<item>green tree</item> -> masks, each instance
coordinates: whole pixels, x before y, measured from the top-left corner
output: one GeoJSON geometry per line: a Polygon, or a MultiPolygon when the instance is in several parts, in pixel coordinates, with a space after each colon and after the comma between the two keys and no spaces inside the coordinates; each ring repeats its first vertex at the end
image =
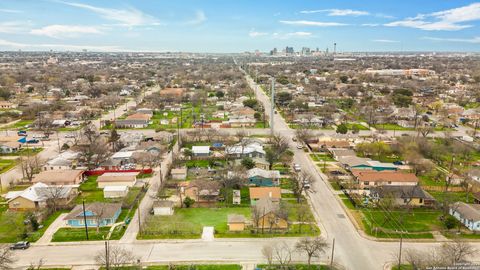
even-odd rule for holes
{"type": "Polygon", "coordinates": [[[340,81],[343,83],[347,83],[349,78],[347,77],[349,76],[343,75],[339,77],[340,81]]]}
{"type": "Polygon", "coordinates": [[[276,94],[276,99],[277,103],[284,105],[290,103],[292,99],[292,95],[290,93],[286,92],[278,92],[280,93],[276,94]]]}
{"type": "Polygon", "coordinates": [[[338,125],[336,131],[336,133],[342,134],[346,134],[348,132],[348,128],[345,124],[341,123],[343,124],[338,125]]]}
{"type": "Polygon", "coordinates": [[[250,99],[243,101],[243,105],[247,107],[254,108],[257,106],[258,102],[256,99],[250,99]]]}
{"type": "Polygon", "coordinates": [[[187,196],[184,200],[184,202],[183,202],[186,207],[186,208],[190,208],[195,202],[195,200],[187,196]]]}
{"type": "Polygon", "coordinates": [[[246,157],[242,159],[241,164],[241,165],[247,169],[251,169],[255,167],[255,163],[252,158],[248,157],[246,157]]]}
{"type": "Polygon", "coordinates": [[[218,90],[215,95],[217,96],[215,97],[222,98],[223,98],[225,94],[223,91],[218,90]]]}

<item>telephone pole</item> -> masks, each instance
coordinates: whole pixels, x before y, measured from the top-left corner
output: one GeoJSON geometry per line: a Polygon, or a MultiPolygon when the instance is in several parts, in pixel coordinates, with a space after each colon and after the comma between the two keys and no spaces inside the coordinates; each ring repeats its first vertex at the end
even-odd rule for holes
{"type": "Polygon", "coordinates": [[[89,240],[88,229],[88,227],[86,217],[85,202],[85,200],[82,200],[83,214],[84,224],[85,226],[86,240],[89,240]]]}
{"type": "Polygon", "coordinates": [[[330,265],[330,269],[333,269],[334,251],[335,249],[335,238],[333,238],[332,249],[331,258],[330,265]]]}
{"type": "Polygon", "coordinates": [[[401,265],[402,249],[403,236],[404,235],[400,234],[400,241],[399,254],[398,269],[401,270],[401,265]]]}
{"type": "Polygon", "coordinates": [[[274,132],[274,122],[275,104],[275,79],[273,76],[272,80],[271,93],[271,116],[270,121],[271,133],[273,136],[274,132]]]}

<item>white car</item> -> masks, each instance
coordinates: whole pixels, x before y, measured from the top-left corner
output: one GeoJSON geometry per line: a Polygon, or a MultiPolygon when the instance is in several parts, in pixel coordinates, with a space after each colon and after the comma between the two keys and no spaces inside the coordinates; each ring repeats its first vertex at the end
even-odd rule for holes
{"type": "Polygon", "coordinates": [[[301,171],[301,166],[298,164],[294,164],[293,169],[294,167],[294,171],[299,172],[301,171]]]}
{"type": "Polygon", "coordinates": [[[71,134],[65,134],[65,136],[63,137],[68,138],[74,138],[77,136],[74,134],[69,133],[71,134]]]}
{"type": "Polygon", "coordinates": [[[303,145],[299,144],[297,144],[296,148],[299,149],[303,149],[303,145]]]}

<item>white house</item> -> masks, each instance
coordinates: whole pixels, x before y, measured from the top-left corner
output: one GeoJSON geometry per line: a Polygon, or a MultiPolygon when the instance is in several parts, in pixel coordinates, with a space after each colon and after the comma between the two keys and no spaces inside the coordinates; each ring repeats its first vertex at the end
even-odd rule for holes
{"type": "Polygon", "coordinates": [[[187,176],[187,170],[184,166],[183,168],[173,168],[171,171],[171,175],[173,180],[185,180],[187,176]]]}
{"type": "Polygon", "coordinates": [[[115,186],[111,185],[113,186],[105,186],[103,191],[104,193],[104,198],[121,198],[125,197],[128,193],[129,191],[129,187],[127,186],[115,186]]]}
{"type": "Polygon", "coordinates": [[[462,223],[466,227],[470,230],[480,232],[480,204],[467,204],[463,202],[457,202],[450,206],[449,213],[462,223]]]}
{"type": "Polygon", "coordinates": [[[198,157],[204,156],[209,156],[210,154],[210,146],[192,146],[192,150],[193,156],[198,157]]]}

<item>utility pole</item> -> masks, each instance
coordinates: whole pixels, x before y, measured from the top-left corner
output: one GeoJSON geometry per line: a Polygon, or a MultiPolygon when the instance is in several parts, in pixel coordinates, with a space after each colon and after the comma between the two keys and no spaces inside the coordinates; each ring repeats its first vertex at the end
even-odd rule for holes
{"type": "Polygon", "coordinates": [[[109,270],[109,247],[108,240],[106,240],[105,243],[105,262],[106,270],[109,270]]]}
{"type": "Polygon", "coordinates": [[[335,249],[335,238],[333,238],[332,249],[331,258],[330,265],[330,269],[333,269],[334,251],[335,249]]]}
{"type": "Polygon", "coordinates": [[[138,223],[139,229],[138,233],[141,234],[141,217],[140,212],[141,214],[140,207],[140,202],[138,199],[137,203],[138,219],[138,223]]]}
{"type": "Polygon", "coordinates": [[[86,236],[86,240],[89,240],[88,229],[88,227],[86,217],[85,202],[85,200],[82,200],[83,214],[85,229],[86,236]]]}
{"type": "Polygon", "coordinates": [[[400,236],[400,240],[399,255],[398,269],[401,270],[401,264],[402,248],[403,236],[401,232],[400,236]]]}
{"type": "Polygon", "coordinates": [[[271,117],[270,121],[271,133],[273,136],[274,132],[274,121],[275,103],[275,78],[272,78],[271,98],[271,117]]]}

